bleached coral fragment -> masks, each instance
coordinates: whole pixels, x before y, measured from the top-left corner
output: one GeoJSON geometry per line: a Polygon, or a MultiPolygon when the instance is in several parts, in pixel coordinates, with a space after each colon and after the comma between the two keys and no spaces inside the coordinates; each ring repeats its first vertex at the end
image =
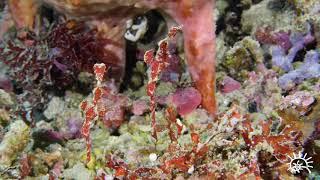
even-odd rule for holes
{"type": "Polygon", "coordinates": [[[65,107],[65,102],[58,97],[53,97],[49,103],[47,108],[44,112],[44,116],[49,119],[53,119],[54,118],[59,114],[60,114],[64,111],[65,107]]]}
{"type": "Polygon", "coordinates": [[[9,167],[12,163],[19,155],[24,149],[29,141],[30,135],[30,127],[28,127],[22,120],[18,120],[14,122],[10,125],[10,127],[9,132],[7,132],[2,141],[0,145],[0,170],[2,170],[9,167]]]}
{"type": "Polygon", "coordinates": [[[0,89],[0,106],[9,106],[14,104],[12,99],[9,93],[8,93],[2,89],[0,89]]]}
{"type": "Polygon", "coordinates": [[[152,152],[149,156],[149,160],[152,162],[156,161],[158,157],[157,154],[153,153],[152,152]]]}
{"type": "Polygon", "coordinates": [[[282,102],[280,105],[280,110],[284,110],[289,108],[291,107],[300,111],[300,114],[303,115],[310,111],[310,107],[316,100],[314,96],[310,93],[305,91],[299,91],[291,95],[284,97],[282,102]]]}
{"type": "Polygon", "coordinates": [[[188,174],[193,174],[193,173],[195,169],[193,164],[188,170],[188,174]]]}

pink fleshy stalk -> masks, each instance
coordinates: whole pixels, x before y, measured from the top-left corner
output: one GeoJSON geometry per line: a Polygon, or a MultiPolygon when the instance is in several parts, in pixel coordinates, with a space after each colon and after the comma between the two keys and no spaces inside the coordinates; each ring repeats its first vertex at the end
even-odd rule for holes
{"type": "Polygon", "coordinates": [[[215,59],[216,55],[215,48],[215,25],[213,19],[213,0],[196,0],[191,8],[189,13],[185,14],[186,16],[184,18],[184,9],[180,10],[181,17],[177,17],[179,22],[180,20],[183,25],[183,30],[185,45],[185,49],[188,66],[190,72],[198,90],[199,90],[202,96],[202,105],[207,111],[213,115],[215,115],[216,111],[215,86],[215,59]]]}

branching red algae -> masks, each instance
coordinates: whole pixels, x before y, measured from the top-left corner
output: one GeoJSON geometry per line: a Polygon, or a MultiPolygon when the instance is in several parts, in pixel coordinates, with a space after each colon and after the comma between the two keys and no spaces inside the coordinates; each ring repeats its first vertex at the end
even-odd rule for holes
{"type": "Polygon", "coordinates": [[[107,93],[103,88],[101,84],[103,80],[106,71],[106,67],[105,64],[101,63],[102,64],[95,64],[94,67],[94,72],[96,76],[97,82],[97,86],[93,91],[93,101],[91,105],[87,100],[82,101],[80,105],[81,110],[84,111],[85,115],[85,120],[82,127],[81,132],[83,136],[84,136],[86,140],[87,152],[87,161],[90,161],[91,157],[91,148],[90,131],[90,127],[92,122],[100,113],[98,110],[97,103],[104,93],[107,93]]]}
{"type": "Polygon", "coordinates": [[[167,127],[169,131],[169,133],[168,131],[170,139],[172,142],[176,142],[180,135],[182,134],[183,126],[181,123],[179,125],[177,118],[177,113],[173,106],[169,106],[166,110],[165,114],[166,114],[167,123],[167,127]],[[177,131],[177,133],[176,134],[172,126],[174,126],[175,124],[177,131]]]}
{"type": "Polygon", "coordinates": [[[267,122],[262,122],[260,123],[262,128],[262,134],[253,136],[250,140],[249,135],[249,133],[253,131],[253,129],[251,124],[252,123],[247,120],[243,121],[243,126],[245,130],[241,133],[243,138],[245,142],[248,147],[255,147],[256,145],[265,141],[274,149],[274,155],[278,160],[285,161],[289,155],[295,152],[296,148],[292,146],[293,142],[299,142],[299,138],[300,138],[302,134],[293,127],[288,126],[288,125],[284,127],[280,133],[276,135],[272,135],[271,132],[271,125],[272,125],[271,121],[267,122]]]}
{"type": "Polygon", "coordinates": [[[147,94],[150,98],[150,107],[152,123],[153,132],[152,135],[155,139],[157,139],[156,128],[156,99],[155,95],[156,85],[160,74],[167,65],[168,48],[168,44],[166,41],[162,41],[161,43],[160,41],[160,49],[157,53],[156,57],[153,56],[154,53],[153,50],[150,50],[145,53],[144,61],[150,66],[151,70],[148,84],[147,85],[147,94]]]}
{"type": "Polygon", "coordinates": [[[170,30],[168,34],[168,38],[165,39],[159,42],[159,48],[155,56],[153,50],[150,50],[145,53],[144,58],[145,63],[150,67],[149,81],[146,88],[147,94],[150,98],[150,109],[151,113],[152,125],[153,130],[152,135],[155,139],[157,139],[156,126],[156,98],[155,94],[157,81],[159,80],[159,77],[161,73],[169,64],[170,53],[169,52],[169,39],[174,37],[181,28],[179,27],[175,27],[170,30]]]}

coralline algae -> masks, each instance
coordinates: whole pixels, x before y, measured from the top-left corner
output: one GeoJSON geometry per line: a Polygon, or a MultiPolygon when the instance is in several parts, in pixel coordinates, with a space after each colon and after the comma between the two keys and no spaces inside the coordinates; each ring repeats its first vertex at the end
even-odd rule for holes
{"type": "Polygon", "coordinates": [[[287,90],[302,82],[307,79],[316,78],[320,78],[320,74],[319,53],[316,51],[310,51],[306,54],[304,63],[301,66],[294,70],[288,72],[280,77],[279,78],[279,85],[282,89],[286,89],[287,90]]]}

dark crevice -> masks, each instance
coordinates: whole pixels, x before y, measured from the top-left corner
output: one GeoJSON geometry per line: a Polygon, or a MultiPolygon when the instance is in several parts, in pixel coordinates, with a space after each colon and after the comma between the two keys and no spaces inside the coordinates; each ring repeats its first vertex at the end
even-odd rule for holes
{"type": "Polygon", "coordinates": [[[129,88],[136,90],[140,88],[143,84],[139,85],[135,84],[133,78],[138,78],[143,79],[142,75],[135,74],[134,70],[136,66],[136,64],[139,60],[137,58],[137,52],[139,51],[137,43],[147,44],[152,43],[159,34],[158,34],[161,24],[165,23],[165,20],[159,12],[155,10],[151,10],[142,15],[136,16],[133,21],[133,24],[139,24],[139,21],[141,21],[141,17],[144,16],[147,20],[148,25],[147,26],[147,30],[144,36],[136,42],[126,41],[126,48],[125,46],[126,54],[126,61],[125,74],[122,82],[120,86],[120,93],[124,91],[129,88]]]}
{"type": "Polygon", "coordinates": [[[229,6],[225,9],[225,14],[218,19],[216,32],[218,35],[221,31],[225,32],[225,41],[227,45],[231,46],[236,42],[240,40],[244,37],[248,35],[241,31],[241,17],[244,10],[250,8],[243,4],[242,4],[240,0],[228,0],[228,2],[229,6]]]}
{"type": "Polygon", "coordinates": [[[125,75],[121,84],[120,89],[120,93],[124,91],[126,89],[130,87],[130,83],[134,68],[136,64],[137,60],[136,55],[137,49],[137,45],[138,44],[127,41],[126,40],[126,45],[125,49],[126,53],[126,62],[125,71],[125,75]]]}
{"type": "Polygon", "coordinates": [[[317,44],[315,40],[314,42],[311,43],[306,45],[302,50],[298,51],[293,61],[293,62],[304,61],[306,53],[311,50],[315,50],[317,48],[317,44]]]}

